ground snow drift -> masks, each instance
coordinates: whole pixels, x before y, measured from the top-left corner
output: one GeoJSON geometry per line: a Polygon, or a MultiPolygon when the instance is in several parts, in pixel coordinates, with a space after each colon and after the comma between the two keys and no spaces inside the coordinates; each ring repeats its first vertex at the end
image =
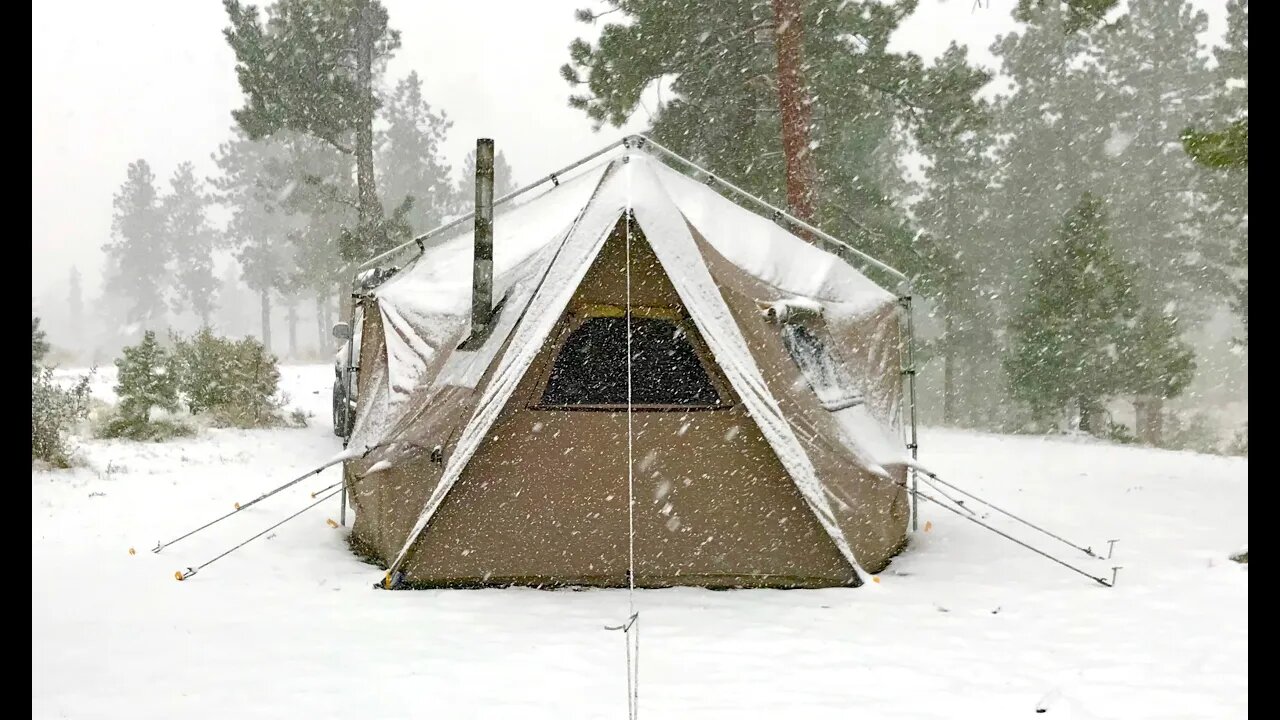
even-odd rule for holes
{"type": "MultiPolygon", "coordinates": [[[[921,532],[874,584],[857,590],[716,592],[688,589],[637,592],[641,631],[640,710],[648,718],[804,717],[809,718],[1245,718],[1248,706],[1248,569],[1227,557],[1248,542],[1248,460],[1047,439],[925,430],[920,459],[943,477],[1105,555],[1108,539],[1120,538],[1113,561],[1094,560],[995,515],[987,520],[1101,576],[1121,564],[1118,587],[1105,589],[943,510],[924,504],[921,532]]],[[[626,705],[624,639],[603,627],[626,621],[626,592],[527,590],[388,592],[371,589],[382,574],[346,551],[335,502],[318,507],[179,584],[173,572],[203,562],[310,503],[309,493],[339,479],[335,467],[155,556],[149,549],[325,462],[341,449],[329,426],[330,366],[283,369],[290,403],[316,414],[311,428],[264,431],[211,430],[166,444],[82,441],[83,468],[32,472],[32,704],[35,718],[359,718],[624,717],[626,705]]],[[[109,397],[109,383],[98,383],[95,393],[109,397]]]]}

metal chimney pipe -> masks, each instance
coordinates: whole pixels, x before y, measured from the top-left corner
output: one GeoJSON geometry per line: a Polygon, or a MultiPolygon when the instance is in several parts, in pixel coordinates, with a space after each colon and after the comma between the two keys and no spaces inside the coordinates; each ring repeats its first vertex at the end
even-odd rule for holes
{"type": "Polygon", "coordinates": [[[475,348],[488,337],[491,329],[493,268],[493,201],[494,179],[494,140],[487,138],[479,138],[476,145],[473,284],[471,335],[466,345],[475,348]]]}

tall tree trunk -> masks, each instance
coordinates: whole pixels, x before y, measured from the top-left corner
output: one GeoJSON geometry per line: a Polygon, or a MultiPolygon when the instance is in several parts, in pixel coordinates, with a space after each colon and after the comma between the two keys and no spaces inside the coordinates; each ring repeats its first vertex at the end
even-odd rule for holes
{"type": "Polygon", "coordinates": [[[201,329],[208,328],[210,327],[210,313],[208,309],[200,310],[201,329]]]}
{"type": "Polygon", "coordinates": [[[801,20],[802,0],[772,0],[776,25],[775,36],[777,59],[777,81],[781,118],[782,140],[785,162],[788,205],[791,213],[801,220],[812,223],[814,218],[814,203],[813,192],[814,172],[810,148],[811,102],[803,72],[804,52],[801,20]]]}
{"type": "Polygon", "coordinates": [[[356,128],[356,148],[358,199],[358,231],[361,246],[358,252],[364,256],[350,259],[364,260],[384,250],[382,234],[379,230],[382,211],[377,194],[374,167],[373,139],[374,103],[372,78],[373,48],[372,4],[366,0],[362,4],[360,19],[357,29],[357,80],[361,93],[361,117],[356,128]]]}
{"type": "Polygon", "coordinates": [[[1093,399],[1080,399],[1080,429],[1092,435],[1101,436],[1105,434],[1106,428],[1106,412],[1101,402],[1093,399]]]}
{"type": "Polygon", "coordinates": [[[297,359],[297,327],[298,323],[297,304],[296,298],[289,298],[286,306],[287,310],[288,346],[288,351],[290,359],[297,359]]]}
{"type": "Polygon", "coordinates": [[[944,424],[953,425],[957,423],[958,395],[955,376],[957,359],[954,314],[951,302],[953,288],[949,288],[946,292],[943,308],[944,314],[944,329],[942,346],[944,367],[944,395],[943,416],[944,424]]]}
{"type": "Polygon", "coordinates": [[[1162,446],[1163,436],[1163,398],[1151,396],[1140,396],[1134,399],[1135,415],[1136,437],[1142,443],[1154,446],[1162,446]]]}
{"type": "Polygon", "coordinates": [[[327,322],[325,302],[325,295],[321,292],[317,292],[314,299],[315,314],[316,318],[318,335],[318,344],[317,349],[320,354],[324,353],[328,344],[329,330],[329,325],[327,322]]]}
{"type": "Polygon", "coordinates": [[[271,318],[270,289],[265,287],[260,290],[261,309],[262,343],[264,348],[269,352],[271,351],[271,318]]]}

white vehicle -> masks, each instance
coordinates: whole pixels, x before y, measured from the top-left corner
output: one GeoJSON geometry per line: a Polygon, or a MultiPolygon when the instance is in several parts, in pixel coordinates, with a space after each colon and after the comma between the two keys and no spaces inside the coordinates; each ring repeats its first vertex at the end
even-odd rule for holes
{"type": "Polygon", "coordinates": [[[351,366],[358,365],[360,353],[360,328],[362,324],[362,311],[356,311],[356,327],[354,331],[346,322],[337,323],[333,329],[334,336],[345,341],[334,357],[334,367],[335,377],[333,385],[332,415],[334,435],[346,438],[351,431],[355,416],[357,393],[357,373],[351,373],[351,366]]]}
{"type": "MultiPolygon", "coordinates": [[[[355,328],[344,322],[337,323],[333,328],[333,335],[344,342],[334,357],[335,378],[333,388],[332,414],[334,434],[346,438],[351,431],[354,423],[357,399],[358,371],[352,372],[353,366],[358,367],[360,354],[360,335],[363,322],[363,309],[357,304],[354,317],[355,328]]],[[[398,272],[399,268],[394,266],[386,269],[376,268],[362,272],[356,278],[355,284],[361,294],[372,290],[398,272]]]]}

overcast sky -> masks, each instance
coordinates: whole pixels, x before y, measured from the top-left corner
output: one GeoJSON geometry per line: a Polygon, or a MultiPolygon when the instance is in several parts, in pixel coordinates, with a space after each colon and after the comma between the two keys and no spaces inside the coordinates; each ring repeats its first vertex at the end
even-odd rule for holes
{"type": "MultiPolygon", "coordinates": [[[[144,157],[164,186],[177,164],[190,159],[206,177],[214,171],[210,155],[229,135],[231,110],[242,104],[231,53],[220,32],[227,23],[219,0],[44,0],[33,4],[32,128],[32,266],[33,298],[60,297],[72,264],[83,273],[88,297],[97,292],[103,245],[110,237],[112,195],[124,180],[127,163],[144,157]]],[[[583,114],[566,106],[569,89],[557,74],[572,39],[591,30],[573,19],[574,8],[597,4],[587,0],[453,0],[449,2],[385,0],[393,26],[401,31],[403,44],[389,70],[390,80],[418,70],[427,99],[454,121],[446,153],[456,169],[478,136],[494,137],[522,182],[537,178],[628,132],[644,129],[647,119],[641,111],[628,128],[594,132],[583,114]]],[[[896,43],[932,59],[953,40],[968,44],[978,62],[993,63],[988,47],[997,35],[1012,30],[1011,0],[922,0],[919,10],[903,25],[896,43]]],[[[1226,23],[1222,0],[1198,0],[1210,16],[1210,35],[1219,37],[1226,23]]]]}

